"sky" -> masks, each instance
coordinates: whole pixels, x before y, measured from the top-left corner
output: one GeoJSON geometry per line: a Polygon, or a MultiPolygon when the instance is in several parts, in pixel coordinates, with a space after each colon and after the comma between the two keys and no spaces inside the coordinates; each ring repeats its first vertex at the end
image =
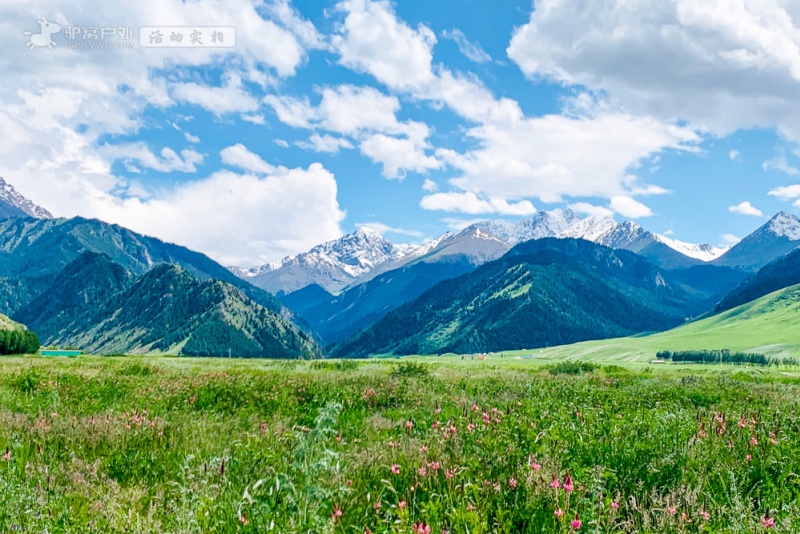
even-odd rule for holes
{"type": "Polygon", "coordinates": [[[518,219],[542,211],[569,207],[581,215],[606,214],[685,241],[722,245],[734,243],[779,211],[800,212],[800,4],[794,0],[616,0],[583,3],[569,0],[392,2],[385,0],[144,0],[122,3],[109,0],[2,0],[0,10],[0,176],[57,216],[98,218],[198,250],[227,265],[255,266],[301,252],[367,225],[394,242],[418,243],[481,219],[518,219]]]}

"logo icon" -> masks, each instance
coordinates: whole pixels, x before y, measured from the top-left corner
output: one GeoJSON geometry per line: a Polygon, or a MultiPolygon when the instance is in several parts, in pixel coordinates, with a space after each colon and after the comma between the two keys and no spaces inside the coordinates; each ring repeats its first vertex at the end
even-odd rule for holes
{"type": "Polygon", "coordinates": [[[25,30],[24,35],[29,36],[29,41],[26,46],[33,50],[39,47],[46,47],[51,50],[57,45],[52,39],[51,36],[61,31],[62,30],[62,26],[56,23],[48,21],[44,16],[37,21],[40,26],[40,33],[33,33],[25,30]]]}

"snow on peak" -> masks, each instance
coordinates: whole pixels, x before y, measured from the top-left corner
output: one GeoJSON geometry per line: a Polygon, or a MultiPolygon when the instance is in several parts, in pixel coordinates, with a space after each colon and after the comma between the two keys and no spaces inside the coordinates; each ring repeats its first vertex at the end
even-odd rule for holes
{"type": "Polygon", "coordinates": [[[566,229],[557,234],[557,238],[565,238],[582,239],[598,243],[605,237],[616,229],[620,225],[612,218],[607,216],[595,215],[591,215],[586,218],[570,226],[566,229]]]}
{"type": "Polygon", "coordinates": [[[767,224],[767,229],[771,232],[780,237],[787,237],[789,240],[794,241],[800,240],[800,219],[791,214],[781,211],[772,218],[767,224]]]}
{"type": "Polygon", "coordinates": [[[31,201],[17,192],[13,186],[0,177],[0,201],[4,202],[20,210],[31,217],[43,219],[51,219],[54,217],[47,210],[35,204],[31,201]]]}
{"type": "Polygon", "coordinates": [[[704,262],[709,262],[723,255],[730,247],[715,247],[708,244],[696,244],[688,243],[673,239],[667,237],[659,234],[654,234],[658,241],[683,254],[686,256],[700,260],[704,262]]]}
{"type": "Polygon", "coordinates": [[[474,224],[470,228],[477,227],[507,243],[513,245],[534,239],[553,237],[573,225],[580,220],[571,210],[554,209],[556,210],[539,212],[531,218],[523,219],[517,222],[511,222],[503,220],[490,220],[474,224]]]}

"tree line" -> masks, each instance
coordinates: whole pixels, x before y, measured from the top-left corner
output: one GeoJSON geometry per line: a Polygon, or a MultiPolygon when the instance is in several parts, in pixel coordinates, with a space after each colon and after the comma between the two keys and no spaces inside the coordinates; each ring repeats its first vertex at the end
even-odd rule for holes
{"type": "Polygon", "coordinates": [[[25,354],[34,354],[38,352],[40,347],[40,343],[38,337],[34,333],[27,330],[0,330],[0,355],[25,354]]]}
{"type": "Polygon", "coordinates": [[[656,355],[658,359],[667,360],[680,363],[703,363],[707,364],[724,363],[738,365],[755,365],[766,366],[789,365],[798,365],[798,360],[795,358],[771,358],[759,353],[732,352],[726,348],[719,350],[666,351],[659,351],[656,355]]]}

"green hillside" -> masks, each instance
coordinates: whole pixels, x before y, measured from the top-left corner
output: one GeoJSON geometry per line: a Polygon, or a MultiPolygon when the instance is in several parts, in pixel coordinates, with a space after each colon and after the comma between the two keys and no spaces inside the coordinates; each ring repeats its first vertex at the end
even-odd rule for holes
{"type": "Polygon", "coordinates": [[[241,290],[223,281],[198,278],[177,265],[161,264],[138,277],[103,254],[85,252],[56,276],[48,290],[22,309],[18,315],[40,335],[44,343],[65,346],[74,346],[93,353],[165,353],[198,356],[221,356],[229,354],[244,357],[296,358],[320,354],[320,349],[308,335],[300,331],[278,314],[252,300],[241,290]]]}
{"type": "Polygon", "coordinates": [[[659,350],[694,350],[727,349],[734,351],[755,352],[774,357],[800,357],[800,285],[796,285],[775,292],[753,301],[717,315],[664,332],[647,336],[622,338],[587,342],[534,351],[535,357],[586,359],[601,361],[651,361],[659,350]]]}
{"type": "MultiPolygon", "coordinates": [[[[488,263],[469,274],[439,284],[336,347],[333,354],[338,357],[356,357],[374,354],[420,354],[480,352],[553,346],[590,339],[611,338],[647,331],[666,330],[706,310],[714,292],[725,287],[716,287],[709,292],[707,281],[695,286],[696,274],[661,269],[636,254],[622,250],[614,250],[582,240],[544,239],[523,243],[498,260],[488,263]]],[[[709,277],[700,272],[703,281],[709,277]]],[[[718,269],[720,278],[725,273],[718,269]]]]}

